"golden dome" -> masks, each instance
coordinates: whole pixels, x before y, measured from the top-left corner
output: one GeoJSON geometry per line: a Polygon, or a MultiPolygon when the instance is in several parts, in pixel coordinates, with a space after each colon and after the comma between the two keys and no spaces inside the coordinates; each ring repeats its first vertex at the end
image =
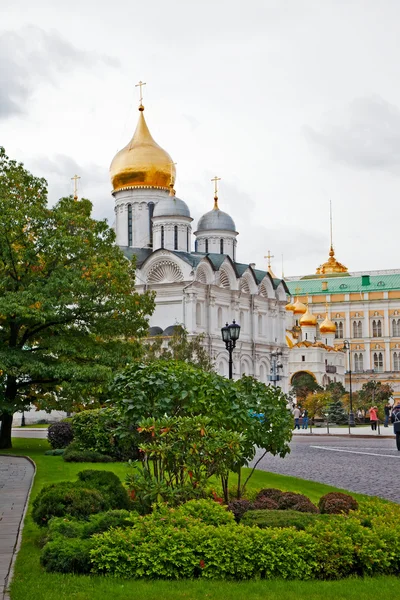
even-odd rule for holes
{"type": "Polygon", "coordinates": [[[316,273],[318,275],[326,275],[340,273],[348,273],[348,268],[339,262],[335,257],[335,253],[332,245],[331,244],[329,255],[329,259],[324,263],[317,268],[316,273]]]}
{"type": "Polygon", "coordinates": [[[298,297],[293,305],[293,310],[294,314],[302,314],[306,313],[307,309],[307,308],[301,301],[300,303],[298,297]]]}
{"type": "Polygon", "coordinates": [[[285,307],[286,310],[289,311],[294,311],[294,304],[293,304],[289,302],[285,307]]]}
{"type": "Polygon", "coordinates": [[[125,147],[116,154],[110,166],[110,175],[114,192],[123,189],[135,187],[155,188],[168,190],[174,185],[176,174],[175,167],[169,154],[156,143],[149,132],[143,113],[144,108],[141,104],[139,108],[140,113],[138,123],[132,139],[125,147]]]}
{"type": "Polygon", "coordinates": [[[319,328],[321,333],[335,333],[336,331],[336,324],[332,321],[329,318],[327,314],[324,320],[321,324],[319,328]]]}
{"type": "Polygon", "coordinates": [[[306,311],[300,319],[299,324],[300,322],[300,326],[315,326],[317,322],[317,320],[316,316],[311,314],[307,306],[306,311]]]}

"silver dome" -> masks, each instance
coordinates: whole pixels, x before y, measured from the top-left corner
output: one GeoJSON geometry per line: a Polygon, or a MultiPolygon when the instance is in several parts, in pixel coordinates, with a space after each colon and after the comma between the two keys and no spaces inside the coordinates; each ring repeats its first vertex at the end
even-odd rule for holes
{"type": "Polygon", "coordinates": [[[234,222],[232,218],[226,213],[218,209],[213,209],[202,216],[199,221],[197,229],[198,231],[211,230],[224,230],[236,232],[236,227],[234,222]]]}
{"type": "Polygon", "coordinates": [[[190,218],[190,212],[188,207],[186,203],[182,200],[174,196],[167,196],[159,201],[155,207],[153,213],[153,217],[160,217],[165,216],[170,217],[179,216],[186,217],[190,218]]]}

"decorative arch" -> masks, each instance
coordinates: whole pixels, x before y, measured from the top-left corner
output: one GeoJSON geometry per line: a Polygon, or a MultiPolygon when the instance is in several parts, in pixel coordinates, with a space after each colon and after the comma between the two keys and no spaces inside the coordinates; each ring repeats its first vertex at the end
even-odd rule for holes
{"type": "Polygon", "coordinates": [[[240,360],[240,375],[253,375],[252,362],[249,357],[245,356],[242,356],[240,360]]]}
{"type": "Polygon", "coordinates": [[[276,295],[279,301],[283,301],[286,302],[287,300],[287,293],[284,286],[282,282],[277,286],[276,293],[276,295]]]}
{"type": "Polygon", "coordinates": [[[237,276],[235,271],[232,265],[232,260],[227,256],[223,263],[219,269],[219,283],[220,287],[231,289],[237,289],[237,276]]]}
{"type": "Polygon", "coordinates": [[[213,272],[212,268],[207,260],[202,260],[198,266],[196,272],[195,279],[201,283],[205,284],[209,284],[213,282],[214,277],[213,276],[213,272]]]}
{"type": "Polygon", "coordinates": [[[305,374],[306,374],[310,375],[316,382],[316,378],[314,373],[308,370],[304,370],[303,368],[303,370],[295,372],[296,373],[292,374],[290,381],[290,384],[292,384],[295,379],[305,374]]]}
{"type": "Polygon", "coordinates": [[[242,277],[239,281],[239,288],[241,292],[248,294],[252,293],[251,292],[248,280],[247,279],[242,277]]]}
{"type": "Polygon", "coordinates": [[[183,280],[183,274],[179,266],[172,260],[167,259],[163,259],[157,261],[150,269],[148,273],[147,280],[148,283],[158,283],[179,282],[183,280]]]}
{"type": "MultiPolygon", "coordinates": [[[[273,299],[276,297],[275,292],[273,286],[269,277],[265,276],[262,281],[259,287],[259,292],[262,296],[273,299]]],[[[286,293],[285,295],[285,300],[286,298],[286,293]]]]}

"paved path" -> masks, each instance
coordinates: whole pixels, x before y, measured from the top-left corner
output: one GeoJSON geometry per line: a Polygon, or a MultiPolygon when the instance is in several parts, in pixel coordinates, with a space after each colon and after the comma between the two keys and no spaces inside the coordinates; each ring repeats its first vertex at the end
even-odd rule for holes
{"type": "Polygon", "coordinates": [[[34,468],[31,462],[25,458],[0,455],[0,599],[7,598],[6,588],[10,578],[10,570],[12,566],[14,554],[17,550],[17,545],[19,541],[19,534],[34,473],[34,468]]]}
{"type": "Polygon", "coordinates": [[[265,458],[259,463],[257,468],[267,471],[294,476],[331,485],[355,492],[382,497],[400,503],[400,488],[398,484],[398,475],[400,468],[400,453],[396,448],[395,440],[390,438],[369,438],[318,436],[296,436],[291,443],[291,453],[283,459],[267,454],[265,458]]]}

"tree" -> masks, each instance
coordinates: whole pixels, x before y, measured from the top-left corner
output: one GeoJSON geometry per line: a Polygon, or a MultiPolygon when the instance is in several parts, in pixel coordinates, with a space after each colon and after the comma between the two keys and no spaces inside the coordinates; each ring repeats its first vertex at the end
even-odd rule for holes
{"type": "Polygon", "coordinates": [[[348,422],[348,417],[344,409],[343,403],[340,398],[336,398],[332,395],[332,399],[327,408],[327,412],[328,416],[330,422],[339,424],[348,422]]]}
{"type": "Polygon", "coordinates": [[[156,336],[149,338],[144,346],[144,361],[149,361],[158,359],[169,360],[169,359],[181,361],[200,367],[204,371],[213,371],[213,363],[207,350],[204,345],[205,334],[199,334],[190,337],[185,327],[179,325],[175,326],[173,336],[166,342],[162,336],[156,336]]]}
{"type": "Polygon", "coordinates": [[[330,392],[324,390],[324,391],[312,393],[309,394],[303,403],[302,407],[307,409],[310,418],[313,419],[316,417],[320,417],[325,418],[326,414],[326,410],[329,404],[332,400],[332,396],[330,392]]]}
{"type": "Polygon", "coordinates": [[[1,417],[0,448],[11,448],[11,428],[14,413],[37,401],[53,403],[56,399],[61,410],[75,396],[84,397],[100,391],[110,380],[115,371],[140,354],[140,340],[148,331],[148,317],[154,309],[154,297],[148,293],[140,295],[134,292],[135,276],[134,264],[126,259],[115,243],[115,235],[105,222],[91,219],[92,206],[89,200],[61,199],[52,209],[47,206],[46,180],[37,178],[6,156],[4,149],[0,148],[0,411],[1,417]]]}
{"type": "Polygon", "coordinates": [[[359,392],[359,399],[360,405],[364,410],[368,410],[372,406],[378,406],[378,408],[382,408],[384,404],[386,404],[393,395],[393,389],[390,384],[382,383],[379,381],[372,380],[363,384],[362,388],[359,392]]]}
{"type": "Polygon", "coordinates": [[[291,394],[295,396],[298,402],[303,403],[309,394],[317,391],[321,391],[322,389],[313,377],[309,373],[303,372],[298,373],[293,376],[291,384],[292,386],[291,394]]]}

